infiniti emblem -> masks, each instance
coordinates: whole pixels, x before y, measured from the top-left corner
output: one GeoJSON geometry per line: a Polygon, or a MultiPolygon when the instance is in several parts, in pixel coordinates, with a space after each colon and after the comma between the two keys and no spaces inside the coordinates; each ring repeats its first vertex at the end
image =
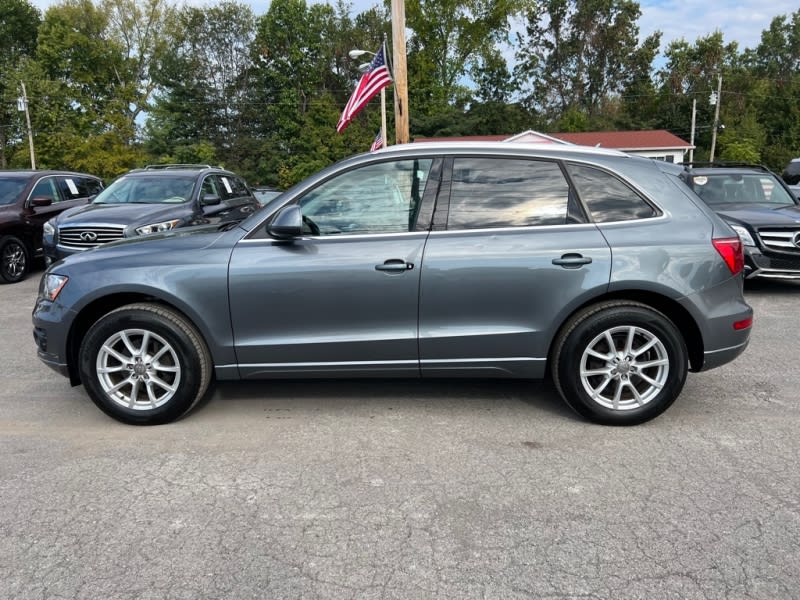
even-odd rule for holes
{"type": "Polygon", "coordinates": [[[85,231],[87,232],[82,232],[80,235],[81,240],[85,242],[92,242],[96,241],[98,236],[95,232],[89,231],[85,231]]]}
{"type": "Polygon", "coordinates": [[[795,234],[793,238],[793,242],[796,247],[800,248],[800,232],[795,233],[795,234]]]}

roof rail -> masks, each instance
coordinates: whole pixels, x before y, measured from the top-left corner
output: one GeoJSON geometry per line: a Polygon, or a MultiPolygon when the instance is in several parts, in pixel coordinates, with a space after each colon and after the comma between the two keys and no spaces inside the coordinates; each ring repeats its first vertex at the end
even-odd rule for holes
{"type": "Polygon", "coordinates": [[[738,161],[696,161],[681,163],[686,169],[697,168],[748,168],[757,169],[766,172],[772,172],[769,168],[763,165],[738,161]]]}
{"type": "Polygon", "coordinates": [[[156,170],[179,169],[196,169],[221,168],[206,164],[184,164],[174,163],[172,164],[161,164],[147,165],[143,168],[146,170],[156,170]]]}

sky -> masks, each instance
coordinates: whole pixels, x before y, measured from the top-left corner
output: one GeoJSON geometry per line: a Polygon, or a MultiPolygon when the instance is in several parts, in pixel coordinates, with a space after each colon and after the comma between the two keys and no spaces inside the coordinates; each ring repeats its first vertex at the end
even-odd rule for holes
{"type": "MultiPolygon", "coordinates": [[[[775,16],[792,13],[800,7],[797,0],[639,0],[642,13],[639,23],[641,37],[646,36],[656,30],[662,30],[662,48],[673,40],[683,38],[692,43],[699,37],[707,35],[718,29],[723,32],[725,44],[737,40],[740,50],[758,45],[762,31],[767,28],[775,16]]],[[[247,2],[257,15],[266,13],[270,0],[251,0],[247,2]]],[[[353,6],[354,12],[358,13],[378,3],[374,0],[349,0],[353,6]]],[[[33,4],[44,11],[48,6],[58,3],[48,0],[33,0],[33,4]]],[[[204,5],[210,2],[188,0],[191,5],[204,5]]]]}

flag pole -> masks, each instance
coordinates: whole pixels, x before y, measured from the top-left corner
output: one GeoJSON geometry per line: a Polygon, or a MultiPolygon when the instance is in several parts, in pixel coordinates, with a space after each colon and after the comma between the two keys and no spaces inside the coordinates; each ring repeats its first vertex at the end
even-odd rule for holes
{"type": "MultiPolygon", "coordinates": [[[[381,89],[381,128],[382,142],[384,147],[388,146],[386,108],[386,98],[385,87],[381,89]]],[[[384,60],[388,61],[386,46],[386,33],[384,33],[383,38],[383,48],[382,46],[384,60]]]]}

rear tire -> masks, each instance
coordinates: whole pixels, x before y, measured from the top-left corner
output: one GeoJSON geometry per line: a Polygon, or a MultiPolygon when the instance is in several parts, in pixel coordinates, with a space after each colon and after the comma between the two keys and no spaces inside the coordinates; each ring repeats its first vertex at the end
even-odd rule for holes
{"type": "Polygon", "coordinates": [[[597,423],[613,425],[634,425],[654,418],[664,412],[681,393],[688,371],[688,354],[684,340],[675,325],[663,314],[646,305],[631,301],[610,301],[586,308],[572,317],[556,338],[551,369],[556,387],[567,404],[584,417],[597,423]]]}
{"type": "Polygon", "coordinates": [[[187,412],[207,391],[211,377],[211,359],[206,346],[196,329],[181,315],[161,305],[141,303],[121,307],[100,318],[88,331],[81,345],[79,356],[79,368],[82,381],[93,402],[108,415],[124,423],[140,425],[162,424],[175,420],[187,412]]]}
{"type": "Polygon", "coordinates": [[[21,281],[28,273],[30,269],[30,253],[25,243],[15,236],[5,236],[0,239],[0,281],[8,283],[15,283],[21,281]]]}

